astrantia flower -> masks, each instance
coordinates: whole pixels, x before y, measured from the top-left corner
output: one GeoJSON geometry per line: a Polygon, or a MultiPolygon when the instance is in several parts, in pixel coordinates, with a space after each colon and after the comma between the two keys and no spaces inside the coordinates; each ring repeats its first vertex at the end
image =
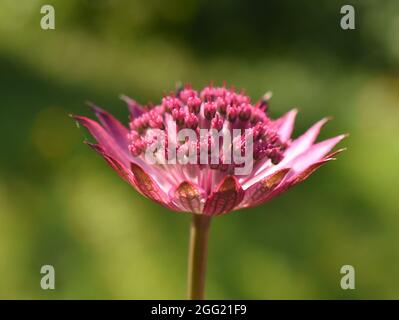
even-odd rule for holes
{"type": "MultiPolygon", "coordinates": [[[[297,139],[291,138],[297,110],[293,110],[276,120],[271,119],[267,114],[268,104],[268,95],[253,105],[248,96],[223,87],[207,86],[199,93],[189,87],[163,98],[159,105],[143,107],[130,98],[124,97],[130,110],[130,119],[129,128],[125,127],[111,115],[94,105],[93,109],[101,124],[82,116],[75,116],[76,120],[88,129],[98,144],[88,144],[101,155],[119,175],[143,195],[174,211],[213,215],[228,213],[241,208],[252,207],[264,203],[305,179],[320,166],[330,161],[337,152],[329,154],[331,150],[345,135],[340,135],[330,139],[315,143],[321,127],[327,122],[327,118],[320,120],[297,139]],[[167,164],[146,163],[145,151],[153,142],[148,137],[151,130],[158,129],[165,133],[165,141],[171,138],[167,136],[169,123],[175,123],[178,130],[189,128],[195,130],[198,134],[197,150],[203,148],[211,150],[213,146],[209,138],[200,140],[199,129],[228,130],[232,136],[233,129],[250,129],[253,135],[253,168],[250,173],[243,175],[235,175],[235,169],[240,166],[235,163],[225,164],[222,158],[217,164],[201,164],[198,156],[197,164],[167,164]]],[[[187,141],[175,141],[177,152],[189,147],[187,141]]],[[[233,144],[245,145],[244,139],[235,140],[233,144]]]]}
{"type": "Polygon", "coordinates": [[[96,106],[91,107],[101,123],[81,116],[74,117],[81,125],[85,126],[96,140],[97,144],[87,143],[103,157],[114,170],[140,193],[150,199],[172,210],[180,212],[189,212],[194,214],[190,256],[190,298],[202,298],[205,264],[206,238],[210,217],[231,212],[238,209],[257,206],[266,202],[307,178],[315,170],[332,159],[342,150],[330,153],[334,146],[346,136],[341,135],[316,143],[316,139],[322,126],[327,122],[327,118],[320,120],[299,137],[295,139],[291,137],[297,110],[292,110],[276,120],[269,118],[268,111],[270,94],[266,94],[261,100],[253,104],[248,96],[225,87],[215,87],[211,85],[198,92],[187,86],[163,98],[158,105],[142,106],[132,99],[124,97],[130,111],[129,127],[125,127],[111,115],[96,106]],[[250,155],[250,170],[238,170],[248,165],[232,155],[237,155],[237,150],[242,154],[250,155]],[[184,130],[193,133],[195,139],[180,138],[178,133],[184,130]],[[149,161],[149,154],[153,159],[162,161],[149,161]],[[225,153],[226,148],[235,152],[225,153]],[[215,136],[210,133],[220,133],[215,136]]]}

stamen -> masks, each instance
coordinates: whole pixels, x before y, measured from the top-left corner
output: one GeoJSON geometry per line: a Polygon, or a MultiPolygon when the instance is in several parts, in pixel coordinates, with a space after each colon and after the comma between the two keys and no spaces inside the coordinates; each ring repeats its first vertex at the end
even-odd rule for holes
{"type": "Polygon", "coordinates": [[[252,108],[251,105],[247,104],[242,104],[239,108],[239,117],[241,121],[248,121],[250,119],[252,112],[251,113],[252,108]]]}
{"type": "Polygon", "coordinates": [[[206,102],[204,105],[204,115],[207,120],[210,120],[215,116],[217,109],[216,103],[212,102],[206,102]]]}
{"type": "MultiPolygon", "coordinates": [[[[274,164],[278,164],[283,158],[283,153],[286,147],[279,137],[266,113],[268,109],[271,93],[267,93],[253,106],[249,97],[242,92],[238,93],[225,87],[215,87],[211,84],[203,89],[199,94],[189,86],[179,86],[176,92],[165,96],[159,105],[149,108],[140,107],[140,112],[136,112],[129,125],[130,131],[128,138],[130,142],[129,149],[133,156],[141,156],[147,147],[156,142],[150,135],[155,132],[149,129],[160,129],[164,134],[165,153],[168,160],[168,147],[167,125],[166,121],[172,117],[179,129],[186,128],[195,130],[212,128],[220,132],[226,126],[226,130],[230,130],[230,138],[234,129],[249,130],[253,138],[253,157],[256,162],[268,158],[274,164]]],[[[221,158],[219,164],[211,164],[211,148],[215,146],[211,136],[207,136],[196,142],[197,156],[197,163],[200,168],[209,168],[225,172],[229,172],[238,166],[243,166],[243,164],[234,163],[234,157],[228,161],[232,164],[227,163],[221,158]],[[208,159],[208,164],[201,164],[201,150],[206,152],[208,159]]],[[[241,154],[244,155],[246,150],[246,138],[244,132],[231,143],[233,148],[241,148],[241,154]]],[[[189,149],[186,141],[170,141],[182,154],[186,155],[189,149]]],[[[219,146],[223,145],[224,137],[219,136],[219,146]]]]}
{"type": "Polygon", "coordinates": [[[211,126],[212,128],[217,130],[218,131],[222,130],[224,122],[224,121],[221,116],[218,115],[220,114],[216,114],[216,116],[212,119],[211,126]]]}
{"type": "Polygon", "coordinates": [[[198,118],[195,114],[191,113],[187,113],[185,117],[185,123],[187,127],[188,128],[192,129],[196,129],[198,126],[198,118]]]}
{"type": "Polygon", "coordinates": [[[202,103],[201,99],[196,96],[192,97],[189,97],[187,100],[187,105],[189,109],[189,111],[194,113],[197,114],[200,112],[201,104],[202,103]]]}
{"type": "Polygon", "coordinates": [[[180,109],[176,108],[172,110],[172,116],[174,120],[175,120],[177,125],[182,126],[184,124],[186,112],[182,109],[180,109]]]}
{"type": "Polygon", "coordinates": [[[228,106],[227,109],[227,115],[228,119],[230,122],[234,122],[237,117],[238,111],[236,107],[232,106],[228,106]]]}

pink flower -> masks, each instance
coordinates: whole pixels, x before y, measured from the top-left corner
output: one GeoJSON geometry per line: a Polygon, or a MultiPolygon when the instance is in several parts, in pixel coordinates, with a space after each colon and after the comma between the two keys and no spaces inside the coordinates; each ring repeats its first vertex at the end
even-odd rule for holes
{"type": "MultiPolygon", "coordinates": [[[[212,216],[231,212],[238,209],[257,206],[266,202],[304,180],[319,167],[331,160],[344,149],[329,153],[346,135],[341,135],[319,142],[315,142],[321,128],[329,119],[321,119],[299,137],[295,139],[291,137],[297,110],[292,110],[280,118],[274,120],[268,117],[269,96],[265,96],[255,104],[251,104],[250,98],[242,93],[223,87],[215,87],[211,86],[206,87],[199,93],[187,86],[163,98],[159,105],[143,107],[130,98],[124,97],[130,111],[130,123],[128,129],[111,115],[96,106],[91,106],[101,124],[83,116],[73,116],[79,123],[87,128],[93,137],[97,140],[97,144],[86,143],[100,154],[118,174],[141,194],[170,209],[180,212],[189,212],[212,216]],[[251,172],[239,176],[235,170],[243,165],[233,160],[227,161],[221,156],[218,163],[203,164],[198,157],[196,163],[154,164],[147,161],[145,152],[155,141],[148,135],[156,129],[164,135],[165,141],[171,138],[168,130],[171,123],[175,123],[178,130],[191,129],[199,136],[200,129],[208,129],[223,130],[232,136],[233,129],[247,129],[253,137],[253,159],[251,172]]],[[[197,151],[214,147],[212,139],[200,139],[193,145],[192,141],[180,141],[174,137],[172,141],[179,154],[185,154],[193,146],[197,151]]],[[[243,135],[232,140],[233,147],[237,147],[245,152],[246,144],[243,135]]],[[[166,151],[165,156],[169,161],[173,157],[166,151]]]]}

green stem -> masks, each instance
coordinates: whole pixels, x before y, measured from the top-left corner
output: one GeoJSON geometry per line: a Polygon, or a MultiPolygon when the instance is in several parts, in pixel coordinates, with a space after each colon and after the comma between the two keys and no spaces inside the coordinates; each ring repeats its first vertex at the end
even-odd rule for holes
{"type": "Polygon", "coordinates": [[[200,300],[204,299],[205,275],[206,271],[207,253],[208,234],[211,220],[210,216],[197,214],[193,214],[190,230],[189,258],[188,281],[188,299],[195,300],[200,300]]]}

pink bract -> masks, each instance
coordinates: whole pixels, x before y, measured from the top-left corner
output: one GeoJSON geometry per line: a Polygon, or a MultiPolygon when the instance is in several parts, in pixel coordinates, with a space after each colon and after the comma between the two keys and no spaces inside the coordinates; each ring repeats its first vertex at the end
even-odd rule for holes
{"type": "MultiPolygon", "coordinates": [[[[319,167],[331,160],[343,149],[330,153],[334,146],[346,136],[341,135],[319,142],[315,142],[321,128],[329,120],[325,118],[316,123],[297,139],[291,138],[297,113],[295,108],[276,120],[270,119],[267,112],[269,104],[267,95],[255,104],[251,104],[250,98],[242,93],[223,87],[215,87],[211,85],[205,88],[199,93],[188,86],[164,97],[158,106],[142,106],[132,99],[124,97],[130,111],[130,119],[129,128],[124,126],[110,114],[96,106],[91,106],[100,123],[81,116],[73,116],[81,125],[85,126],[96,140],[98,144],[86,143],[100,154],[117,173],[140,193],[150,199],[170,209],[180,212],[188,212],[213,216],[231,212],[238,209],[257,206],[270,200],[305,179],[319,167]],[[232,130],[236,128],[252,130],[254,141],[253,155],[254,161],[253,170],[248,175],[234,175],[235,164],[206,165],[202,164],[149,164],[143,154],[145,149],[150,142],[144,136],[148,130],[159,129],[166,133],[168,124],[173,119],[178,129],[187,128],[198,131],[201,129],[232,130]]],[[[198,148],[202,147],[209,142],[198,141],[198,148]]],[[[176,142],[179,148],[184,148],[184,142],[176,142]]]]}

